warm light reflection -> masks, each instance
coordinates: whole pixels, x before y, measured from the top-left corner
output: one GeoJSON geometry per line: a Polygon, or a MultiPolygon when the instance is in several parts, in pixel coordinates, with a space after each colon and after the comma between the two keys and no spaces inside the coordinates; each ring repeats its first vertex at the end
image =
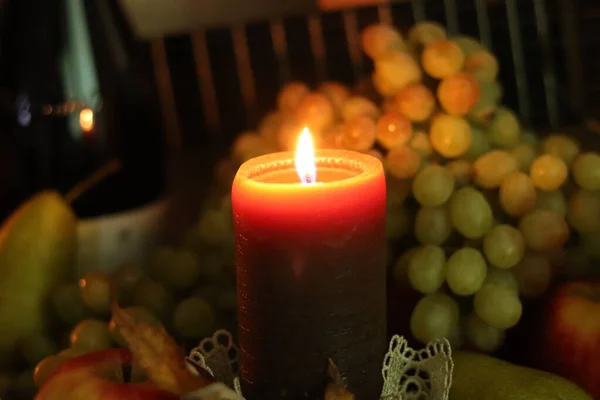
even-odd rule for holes
{"type": "Polygon", "coordinates": [[[304,128],[299,138],[296,149],[295,162],[297,172],[300,179],[303,184],[312,184],[316,182],[316,165],[314,147],[312,137],[308,128],[304,128]]]}
{"type": "Polygon", "coordinates": [[[81,129],[85,132],[89,132],[93,130],[94,126],[94,113],[91,109],[87,108],[81,110],[79,116],[79,122],[81,129]]]}

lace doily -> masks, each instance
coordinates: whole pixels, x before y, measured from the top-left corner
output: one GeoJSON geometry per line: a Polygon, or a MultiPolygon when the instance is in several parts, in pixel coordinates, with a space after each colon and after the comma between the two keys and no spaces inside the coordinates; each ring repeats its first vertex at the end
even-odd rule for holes
{"type": "MultiPolygon", "coordinates": [[[[381,396],[381,400],[448,400],[452,381],[453,365],[451,354],[451,347],[447,339],[441,339],[431,342],[423,350],[415,350],[409,347],[405,338],[395,335],[391,340],[388,351],[383,360],[382,374],[384,382],[381,396]]],[[[219,382],[227,386],[229,390],[222,386],[217,385],[208,392],[196,393],[200,395],[212,395],[215,399],[230,400],[243,400],[240,383],[238,376],[238,349],[234,342],[230,333],[225,330],[219,330],[210,338],[205,339],[195,348],[191,352],[187,359],[190,370],[197,374],[200,367],[210,374],[219,382]]],[[[190,399],[196,398],[189,395],[190,399]]]]}

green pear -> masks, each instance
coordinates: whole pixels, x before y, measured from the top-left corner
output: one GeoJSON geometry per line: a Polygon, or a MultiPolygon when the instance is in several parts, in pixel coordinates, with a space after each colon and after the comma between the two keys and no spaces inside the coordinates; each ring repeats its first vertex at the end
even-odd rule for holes
{"type": "Polygon", "coordinates": [[[593,399],[575,384],[561,377],[545,372],[512,364],[486,355],[469,352],[459,351],[453,353],[454,371],[452,385],[450,393],[450,400],[585,400],[593,399]]]}
{"type": "Polygon", "coordinates": [[[0,358],[7,357],[13,354],[19,341],[44,330],[48,312],[48,303],[51,292],[59,284],[73,277],[73,269],[76,253],[76,217],[70,206],[59,193],[52,191],[44,191],[34,196],[25,202],[8,218],[0,229],[0,358]]]}

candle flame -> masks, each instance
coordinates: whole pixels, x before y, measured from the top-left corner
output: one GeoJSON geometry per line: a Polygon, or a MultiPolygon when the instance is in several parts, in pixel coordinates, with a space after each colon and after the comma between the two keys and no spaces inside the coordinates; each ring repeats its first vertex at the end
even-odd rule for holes
{"type": "Polygon", "coordinates": [[[299,138],[296,150],[295,161],[296,169],[301,182],[304,184],[312,184],[316,182],[316,165],[314,147],[311,135],[308,128],[304,128],[299,138]]]}
{"type": "Polygon", "coordinates": [[[91,109],[87,108],[81,110],[79,116],[79,122],[80,126],[84,132],[89,132],[93,130],[94,126],[94,113],[91,109]]]}

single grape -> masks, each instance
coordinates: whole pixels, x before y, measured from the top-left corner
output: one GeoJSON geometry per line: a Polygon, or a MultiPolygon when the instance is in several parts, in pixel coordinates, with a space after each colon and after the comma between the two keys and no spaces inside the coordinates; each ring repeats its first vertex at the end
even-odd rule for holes
{"type": "Polygon", "coordinates": [[[393,277],[395,284],[402,288],[406,287],[410,287],[408,279],[408,269],[410,261],[415,252],[416,252],[417,248],[413,248],[406,251],[397,259],[393,266],[392,271],[393,277]]]}
{"type": "Polygon", "coordinates": [[[535,159],[531,166],[530,175],[535,186],[541,190],[550,191],[559,189],[566,181],[568,176],[568,171],[567,166],[561,158],[550,154],[544,154],[535,159]]]}
{"type": "Polygon", "coordinates": [[[404,116],[395,112],[391,112],[383,115],[378,122],[376,132],[376,140],[382,147],[388,150],[398,146],[406,144],[411,139],[412,133],[412,123],[404,116]]]}
{"type": "Polygon", "coordinates": [[[500,186],[499,195],[500,204],[503,210],[510,216],[517,217],[522,215],[530,211],[536,207],[537,197],[537,192],[531,178],[525,173],[517,171],[511,173],[505,177],[500,186]]]}
{"type": "Polygon", "coordinates": [[[552,267],[545,256],[538,254],[527,253],[523,259],[513,268],[513,272],[519,285],[519,291],[524,297],[531,298],[538,298],[546,292],[550,286],[552,278],[552,267]]]}
{"type": "Polygon", "coordinates": [[[231,156],[232,160],[239,165],[250,159],[272,152],[273,149],[269,146],[269,144],[264,138],[253,132],[245,132],[238,134],[232,145],[231,156]]]}
{"type": "Polygon", "coordinates": [[[487,265],[485,260],[480,251],[473,248],[466,247],[456,251],[449,257],[446,266],[446,281],[452,292],[460,296],[468,296],[473,294],[482,287],[487,271],[487,265]]]}
{"type": "Polygon", "coordinates": [[[422,244],[441,245],[449,239],[453,230],[452,224],[446,207],[423,207],[418,210],[415,218],[414,229],[415,238],[422,244]]]}
{"type": "Polygon", "coordinates": [[[519,292],[519,285],[517,280],[512,270],[512,269],[497,268],[492,266],[488,266],[487,274],[485,279],[484,284],[492,284],[502,286],[515,291],[515,292],[519,292]]]}
{"type": "Polygon", "coordinates": [[[212,334],[215,327],[215,320],[214,311],[210,304],[204,299],[197,297],[191,297],[179,303],[175,309],[173,316],[173,325],[176,331],[184,337],[196,339],[203,338],[212,334]]]}
{"type": "Polygon", "coordinates": [[[432,156],[434,151],[429,136],[426,132],[420,131],[415,131],[412,136],[412,138],[407,145],[414,150],[423,158],[428,158],[432,156]]]}
{"type": "Polygon", "coordinates": [[[469,113],[472,108],[476,105],[480,97],[481,88],[479,83],[472,75],[462,72],[444,78],[438,86],[437,91],[437,96],[441,106],[448,114],[452,115],[463,116],[469,113]]]}
{"type": "Polygon", "coordinates": [[[569,136],[562,134],[552,134],[543,140],[541,146],[542,152],[553,155],[562,159],[567,166],[571,165],[572,163],[580,153],[580,147],[578,142],[569,136]]]}
{"type": "Polygon", "coordinates": [[[372,83],[376,90],[382,97],[387,98],[392,98],[398,92],[398,88],[395,86],[394,82],[391,82],[383,75],[381,73],[373,72],[371,76],[372,83]]]}
{"type": "Polygon", "coordinates": [[[84,319],[90,314],[82,300],[81,291],[77,283],[66,283],[57,287],[55,291],[52,294],[51,300],[54,311],[61,321],[71,326],[84,319]]]}
{"type": "Polygon", "coordinates": [[[406,46],[401,34],[395,27],[385,24],[374,24],[364,28],[361,35],[362,43],[362,49],[371,59],[375,60],[379,57],[390,51],[404,50],[406,46]]]}
{"type": "Polygon", "coordinates": [[[41,388],[46,381],[53,375],[55,371],[67,361],[67,359],[54,355],[50,355],[45,358],[38,363],[34,370],[33,377],[34,383],[37,388],[41,388]]]}
{"type": "Polygon", "coordinates": [[[506,177],[519,169],[516,161],[512,155],[506,151],[502,150],[493,150],[479,157],[473,164],[474,170],[474,180],[477,185],[485,189],[494,189],[499,188],[506,177]]]}
{"type": "Polygon", "coordinates": [[[435,99],[430,89],[426,86],[420,83],[411,83],[400,90],[394,97],[394,107],[398,112],[407,117],[410,121],[417,122],[424,122],[430,117],[435,109],[436,105],[435,99]]]}
{"type": "Polygon", "coordinates": [[[409,262],[408,269],[408,278],[411,285],[414,289],[424,294],[431,294],[439,290],[444,282],[446,272],[445,267],[446,261],[443,249],[438,246],[430,245],[426,245],[416,249],[409,262]]]}
{"type": "Polygon", "coordinates": [[[483,249],[487,260],[494,266],[500,268],[511,268],[521,261],[525,253],[525,243],[521,232],[517,229],[509,225],[501,224],[493,227],[486,235],[483,242],[483,249]]]}
{"type": "Polygon", "coordinates": [[[448,40],[440,40],[440,41],[429,43],[425,48],[421,56],[421,63],[425,72],[430,76],[437,79],[441,79],[456,74],[462,70],[465,60],[465,55],[459,46],[453,42],[448,40]]]}
{"type": "Polygon", "coordinates": [[[375,142],[377,133],[377,126],[373,120],[364,116],[360,116],[345,122],[343,129],[342,143],[345,149],[363,152],[369,150],[375,142]]]}
{"type": "Polygon", "coordinates": [[[451,297],[443,293],[439,292],[424,297],[417,303],[411,315],[410,326],[413,336],[422,343],[426,344],[436,339],[445,338],[449,336],[455,328],[459,320],[459,306],[451,297]]]}
{"type": "Polygon", "coordinates": [[[325,94],[317,92],[307,94],[303,97],[297,107],[294,115],[297,122],[315,132],[320,132],[332,125],[335,119],[335,110],[333,105],[329,99],[325,94]]]}
{"type": "Polygon", "coordinates": [[[521,133],[521,129],[519,121],[515,114],[510,110],[500,106],[496,111],[493,119],[488,129],[488,136],[490,143],[496,146],[504,148],[511,148],[516,146],[519,142],[521,133]]]}
{"type": "Polygon", "coordinates": [[[576,157],[571,167],[574,180],[583,190],[596,191],[600,190],[600,155],[592,152],[583,153],[576,157]]]}
{"type": "Polygon", "coordinates": [[[411,216],[407,209],[401,205],[392,208],[388,208],[386,218],[386,238],[389,240],[394,241],[399,239],[405,236],[409,233],[411,224],[411,216]]]}
{"type": "Polygon", "coordinates": [[[471,55],[473,53],[486,49],[486,47],[476,38],[464,35],[453,37],[450,39],[455,43],[462,49],[463,53],[467,56],[471,55]]]}
{"type": "Polygon", "coordinates": [[[310,90],[307,85],[301,82],[289,82],[284,85],[280,91],[277,97],[277,103],[279,110],[285,113],[293,113],[297,108],[301,101],[303,97],[310,93],[310,90]]]}
{"type": "Polygon", "coordinates": [[[471,127],[463,118],[442,113],[435,116],[431,122],[430,133],[431,142],[434,148],[438,153],[447,158],[456,158],[462,156],[469,150],[471,143],[471,127]]]}
{"type": "Polygon", "coordinates": [[[465,326],[465,334],[470,344],[476,349],[485,353],[491,353],[495,351],[503,345],[505,337],[505,331],[489,325],[481,319],[475,314],[471,314],[467,319],[465,326]]]}
{"type": "MultiPolygon", "coordinates": [[[[147,309],[143,307],[128,307],[124,309],[136,322],[142,322],[154,326],[159,326],[160,322],[156,316],[152,314],[152,312],[147,309]]],[[[109,323],[108,327],[111,337],[115,343],[122,347],[126,347],[129,346],[121,334],[118,326],[113,318],[109,323]]]]}
{"type": "Polygon", "coordinates": [[[422,206],[429,207],[435,207],[444,204],[450,197],[454,189],[454,179],[451,173],[444,167],[437,165],[431,165],[420,171],[416,176],[413,182],[412,188],[414,197],[422,206]]]}
{"type": "Polygon", "coordinates": [[[160,280],[165,286],[174,290],[182,290],[189,289],[197,283],[201,275],[201,270],[200,263],[195,253],[191,251],[183,249],[178,249],[173,255],[170,261],[168,268],[163,268],[160,280]]]}
{"type": "Polygon", "coordinates": [[[600,232],[600,199],[597,194],[581,189],[571,195],[568,202],[567,220],[572,228],[581,234],[592,234],[600,232]]]}
{"type": "Polygon", "coordinates": [[[493,215],[491,206],[481,192],[471,187],[464,187],[454,192],[449,201],[449,214],[454,227],[457,231],[467,238],[472,239],[477,239],[483,237],[491,228],[493,224],[493,215]]]}
{"type": "Polygon", "coordinates": [[[34,367],[43,359],[56,353],[58,350],[56,343],[47,335],[39,333],[30,335],[22,339],[19,344],[21,349],[21,353],[29,366],[34,367]]]}
{"type": "Polygon", "coordinates": [[[475,295],[474,300],[474,308],[476,315],[489,325],[499,329],[507,329],[516,325],[522,316],[522,305],[517,293],[512,290],[502,286],[490,284],[484,284],[481,288],[475,295]]]}
{"type": "Polygon", "coordinates": [[[370,118],[374,120],[378,119],[381,113],[377,105],[370,100],[364,97],[358,96],[352,96],[344,103],[342,111],[342,117],[344,121],[349,121],[357,117],[363,116],[370,118]]]}
{"type": "Polygon", "coordinates": [[[421,156],[414,150],[407,146],[399,146],[392,149],[387,153],[384,165],[389,174],[398,179],[406,179],[414,177],[421,167],[421,156]]]}
{"type": "Polygon", "coordinates": [[[76,325],[71,332],[69,338],[71,347],[81,349],[89,352],[94,351],[107,349],[112,347],[112,341],[108,327],[106,322],[94,319],[87,319],[76,325]]]}
{"type": "Polygon", "coordinates": [[[390,176],[391,177],[386,177],[386,193],[387,201],[388,205],[399,205],[403,204],[411,192],[412,186],[410,180],[403,180],[394,178],[390,176]]]}
{"type": "Polygon", "coordinates": [[[525,143],[521,143],[516,146],[509,151],[516,160],[520,170],[529,173],[532,163],[536,159],[537,155],[536,150],[530,145],[525,143]]]}
{"type": "Polygon", "coordinates": [[[559,215],[564,218],[567,214],[567,202],[565,196],[561,190],[557,190],[555,191],[539,191],[537,194],[536,209],[551,211],[559,215]]]}
{"type": "Polygon", "coordinates": [[[569,228],[563,217],[553,212],[545,210],[534,210],[522,217],[519,224],[519,229],[521,232],[528,248],[539,252],[549,251],[555,248],[563,246],[567,242],[569,235],[569,228]]]}
{"type": "Polygon", "coordinates": [[[494,118],[495,113],[499,106],[500,101],[502,97],[502,86],[496,81],[488,83],[481,83],[480,88],[480,98],[476,105],[474,106],[469,114],[469,118],[475,123],[484,126],[488,126],[494,118]]]}
{"type": "Polygon", "coordinates": [[[497,58],[490,52],[484,49],[476,51],[466,56],[464,67],[464,71],[471,74],[479,81],[483,83],[487,83],[495,81],[498,76],[499,70],[499,64],[497,58]]]}
{"type": "Polygon", "coordinates": [[[135,286],[143,276],[142,270],[138,265],[131,263],[125,263],[120,265],[112,275],[111,280],[113,287],[116,291],[118,302],[120,306],[128,306],[133,300],[133,293],[135,286]]]}
{"type": "Polygon", "coordinates": [[[473,170],[472,163],[466,160],[454,160],[446,163],[446,169],[452,174],[455,183],[455,187],[462,187],[467,185],[471,183],[472,178],[473,174],[473,170]]]}
{"type": "Polygon", "coordinates": [[[165,321],[171,312],[173,305],[173,297],[160,283],[147,279],[143,279],[136,285],[133,303],[136,306],[145,307],[162,321],[165,321]]]}
{"type": "Polygon", "coordinates": [[[399,51],[392,51],[381,56],[374,61],[375,73],[381,81],[382,80],[388,86],[388,90],[396,93],[408,85],[422,80],[422,73],[418,64],[410,54],[399,51]]]}
{"type": "Polygon", "coordinates": [[[81,297],[85,305],[91,310],[99,314],[110,314],[111,294],[111,281],[108,275],[100,271],[90,271],[83,278],[79,280],[79,284],[81,291],[81,297]]]}
{"type": "Polygon", "coordinates": [[[471,143],[467,152],[465,155],[467,159],[474,161],[475,160],[484,154],[491,150],[491,146],[486,134],[480,129],[472,126],[471,131],[471,143]]]}
{"type": "Polygon", "coordinates": [[[350,92],[348,88],[343,84],[338,82],[332,81],[328,81],[320,85],[318,91],[326,96],[329,100],[333,106],[335,118],[337,119],[341,118],[343,106],[350,96],[350,92]]]}
{"type": "Polygon", "coordinates": [[[415,51],[433,42],[437,42],[447,38],[446,30],[443,26],[436,22],[429,21],[425,21],[413,25],[408,33],[408,38],[409,44],[415,51]]]}

